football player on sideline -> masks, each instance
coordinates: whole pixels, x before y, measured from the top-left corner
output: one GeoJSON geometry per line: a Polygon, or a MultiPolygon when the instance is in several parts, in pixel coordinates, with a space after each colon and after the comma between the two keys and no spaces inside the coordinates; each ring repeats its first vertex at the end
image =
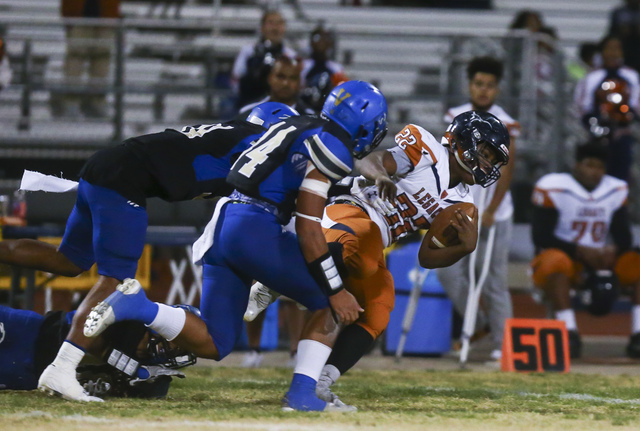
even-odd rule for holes
{"type": "MultiPolygon", "coordinates": [[[[328,242],[337,242],[343,246],[344,262],[349,275],[345,283],[346,287],[358,300],[365,310],[356,322],[341,331],[326,365],[299,360],[300,368],[323,367],[315,392],[321,399],[339,405],[345,405],[330,389],[331,385],[357,362],[371,347],[376,339],[387,327],[395,299],[393,278],[386,266],[383,250],[398,240],[421,229],[428,229],[436,215],[448,206],[462,201],[473,202],[467,185],[478,184],[487,187],[500,177],[499,168],[509,160],[509,138],[505,125],[491,114],[471,111],[457,116],[450,125],[441,144],[422,127],[410,124],[394,137],[397,146],[387,150],[375,152],[357,164],[363,176],[356,178],[350,194],[335,196],[326,208],[323,220],[323,231],[328,242]]],[[[427,233],[423,239],[418,256],[419,264],[426,268],[441,268],[454,263],[475,249],[478,233],[476,211],[472,222],[459,211],[454,222],[461,244],[436,250],[428,247],[433,234],[427,233]]],[[[265,292],[258,291],[259,285],[252,288],[252,300],[261,299],[262,308],[266,308],[265,292]]]]}
{"type": "Polygon", "coordinates": [[[273,103],[257,106],[245,121],[233,121],[225,123],[184,127],[181,131],[168,129],[163,132],[130,138],[119,145],[100,150],[89,159],[81,171],[76,203],[68,220],[62,242],[58,248],[47,243],[28,239],[0,241],[0,262],[35,269],[66,276],[77,276],[97,263],[99,279],[79,306],[67,337],[54,361],[40,376],[39,388],[61,395],[67,399],[81,401],[101,401],[96,397],[87,395],[76,379],[76,367],[82,359],[89,341],[81,332],[84,322],[92,307],[112,293],[118,284],[128,278],[135,277],[138,261],[144,248],[147,225],[146,198],[157,197],[169,202],[189,200],[200,197],[227,195],[233,189],[224,181],[234,159],[265,133],[264,127],[298,113],[285,105],[273,103]]]}
{"type": "MultiPolygon", "coordinates": [[[[631,336],[627,348],[627,355],[640,359],[640,253],[632,249],[632,235],[627,205],[628,187],[627,182],[605,174],[609,150],[600,143],[593,142],[580,145],[576,148],[575,165],[572,173],[551,173],[540,178],[535,186],[532,198],[534,211],[532,219],[532,237],[537,253],[531,263],[534,284],[544,291],[554,310],[556,319],[564,321],[569,332],[570,354],[573,359],[581,356],[581,341],[576,322],[575,313],[571,306],[570,289],[581,287],[588,274],[602,270],[614,272],[622,286],[628,288],[633,300],[631,336]],[[614,244],[606,244],[610,233],[614,244]]],[[[599,314],[605,314],[615,301],[615,287],[612,283],[601,307],[610,307],[608,310],[599,310],[599,314]]],[[[594,294],[591,300],[598,300],[594,294]]]]}
{"type": "Polygon", "coordinates": [[[348,175],[353,170],[353,157],[360,159],[379,145],[386,133],[387,104],[382,92],[367,82],[348,81],[333,89],[324,105],[321,117],[295,117],[273,125],[257,143],[238,158],[226,180],[237,189],[228,199],[222,198],[217,205],[214,214],[203,235],[194,245],[194,260],[204,262],[204,282],[201,304],[202,320],[161,304],[148,301],[136,280],[124,282],[114,294],[93,309],[85,324],[85,335],[94,335],[115,321],[131,319],[141,321],[182,347],[204,357],[220,360],[231,351],[242,327],[252,279],[276,287],[280,293],[302,304],[314,313],[305,327],[298,348],[298,360],[304,364],[311,362],[313,366],[304,368],[296,366],[290,389],[284,399],[284,409],[310,411],[335,410],[336,406],[318,399],[315,394],[316,383],[341,325],[348,325],[355,321],[363,310],[351,293],[345,290],[339,270],[342,253],[331,253],[322,232],[321,221],[330,186],[348,175]],[[296,214],[296,235],[281,228],[296,214]]]}

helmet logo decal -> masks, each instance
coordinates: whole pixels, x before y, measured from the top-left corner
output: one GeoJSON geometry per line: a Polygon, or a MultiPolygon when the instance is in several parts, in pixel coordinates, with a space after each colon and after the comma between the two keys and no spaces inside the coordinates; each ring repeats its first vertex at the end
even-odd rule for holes
{"type": "Polygon", "coordinates": [[[477,140],[481,139],[482,136],[480,132],[476,129],[474,129],[473,132],[474,136],[477,140]]]}
{"type": "Polygon", "coordinates": [[[350,93],[345,93],[346,92],[345,91],[342,87],[338,92],[335,99],[334,106],[337,106],[346,99],[352,96],[351,95],[350,93]],[[341,95],[344,93],[344,96],[341,95]]]}

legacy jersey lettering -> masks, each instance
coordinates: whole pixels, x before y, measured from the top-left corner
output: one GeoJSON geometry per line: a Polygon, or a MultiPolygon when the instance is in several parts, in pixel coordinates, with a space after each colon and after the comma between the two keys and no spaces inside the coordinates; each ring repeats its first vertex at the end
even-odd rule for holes
{"type": "Polygon", "coordinates": [[[559,212],[558,220],[554,233],[556,237],[564,241],[588,247],[602,247],[606,245],[606,239],[608,235],[612,216],[617,210],[627,202],[628,188],[626,182],[610,176],[605,175],[598,186],[590,193],[568,173],[554,173],[543,176],[536,184],[532,197],[533,204],[541,207],[554,208],[559,212]]]}
{"type": "Polygon", "coordinates": [[[337,181],[349,174],[353,166],[348,135],[338,126],[321,118],[307,117],[290,117],[283,121],[275,124],[250,148],[243,152],[234,164],[227,178],[227,182],[239,191],[247,195],[275,205],[283,216],[289,217],[295,206],[295,200],[306,171],[307,164],[310,160],[320,172],[332,181],[337,181]]]}

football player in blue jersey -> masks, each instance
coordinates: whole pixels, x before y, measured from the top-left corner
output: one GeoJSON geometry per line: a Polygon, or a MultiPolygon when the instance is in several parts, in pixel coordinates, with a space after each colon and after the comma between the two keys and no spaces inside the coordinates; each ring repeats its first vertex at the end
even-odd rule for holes
{"type": "Polygon", "coordinates": [[[198,197],[227,195],[234,189],[224,181],[234,160],[263,135],[270,125],[290,116],[298,116],[297,112],[283,104],[271,102],[255,108],[245,121],[235,120],[225,123],[185,127],[180,131],[168,129],[163,132],[130,138],[119,145],[99,151],[88,160],[81,171],[76,203],[68,220],[62,243],[58,248],[43,242],[26,239],[0,242],[0,262],[17,265],[67,276],[75,276],[89,269],[96,262],[100,277],[78,309],[67,338],[54,361],[40,376],[39,387],[72,400],[87,401],[101,401],[86,394],[75,378],[77,365],[84,356],[84,349],[90,341],[82,334],[82,326],[91,308],[114,291],[117,285],[127,278],[135,277],[138,261],[143,250],[148,222],[145,206],[147,198],[158,197],[168,202],[189,200],[198,197]]]}
{"type": "Polygon", "coordinates": [[[220,199],[203,235],[194,245],[194,260],[204,263],[204,279],[201,303],[202,320],[163,304],[150,302],[136,280],[126,280],[111,296],[94,308],[85,323],[84,335],[94,336],[116,321],[132,319],[141,321],[160,334],[199,356],[219,360],[228,355],[241,331],[251,283],[255,279],[269,286],[277,286],[278,292],[302,304],[314,313],[305,327],[298,348],[299,363],[318,362],[323,364],[312,369],[296,367],[291,386],[284,399],[284,410],[335,410],[336,406],[321,400],[315,396],[315,385],[341,325],[348,325],[357,319],[362,309],[353,296],[345,290],[339,270],[342,259],[341,247],[330,248],[323,236],[321,221],[329,187],[353,171],[353,158],[360,159],[380,144],[386,132],[387,104],[382,92],[367,82],[348,81],[333,89],[324,105],[321,117],[292,117],[273,125],[252,148],[245,151],[234,164],[226,180],[236,188],[229,198],[220,199]],[[296,214],[296,234],[283,231],[282,227],[296,214]]]}
{"type": "MultiPolygon", "coordinates": [[[[184,374],[176,370],[196,363],[195,356],[179,349],[138,322],[121,322],[103,333],[100,337],[93,339],[88,349],[101,362],[81,365],[78,369],[79,381],[91,395],[149,398],[161,398],[166,396],[172,376],[183,378],[184,374]]],[[[75,312],[51,311],[43,315],[27,310],[14,309],[0,305],[0,390],[31,390],[36,389],[39,376],[56,355],[68,332],[75,312]]],[[[191,313],[199,314],[199,310],[191,306],[179,305],[191,313]]]]}

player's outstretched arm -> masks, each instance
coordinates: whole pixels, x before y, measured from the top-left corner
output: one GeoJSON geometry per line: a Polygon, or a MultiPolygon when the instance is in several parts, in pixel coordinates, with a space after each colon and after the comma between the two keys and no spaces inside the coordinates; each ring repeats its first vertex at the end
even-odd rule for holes
{"type": "Polygon", "coordinates": [[[340,323],[347,325],[351,324],[359,317],[359,313],[363,311],[353,296],[344,289],[343,283],[327,244],[321,228],[321,221],[330,183],[326,176],[314,169],[308,169],[306,176],[301,186],[297,201],[296,216],[296,231],[302,252],[310,272],[329,297],[330,302],[340,323]]]}
{"type": "Polygon", "coordinates": [[[395,160],[391,154],[385,150],[382,150],[373,152],[361,160],[356,160],[356,167],[361,174],[366,178],[375,182],[379,192],[379,196],[383,199],[389,202],[394,202],[396,198],[397,188],[395,184],[390,177],[396,173],[397,169],[397,165],[395,160]]]}
{"type": "Polygon", "coordinates": [[[456,210],[455,220],[452,221],[452,225],[458,233],[459,244],[443,248],[433,249],[428,246],[433,235],[428,232],[423,239],[418,255],[420,265],[425,268],[438,268],[450,266],[465,256],[473,252],[476,247],[478,236],[478,212],[476,207],[471,220],[460,210],[456,210]]]}

